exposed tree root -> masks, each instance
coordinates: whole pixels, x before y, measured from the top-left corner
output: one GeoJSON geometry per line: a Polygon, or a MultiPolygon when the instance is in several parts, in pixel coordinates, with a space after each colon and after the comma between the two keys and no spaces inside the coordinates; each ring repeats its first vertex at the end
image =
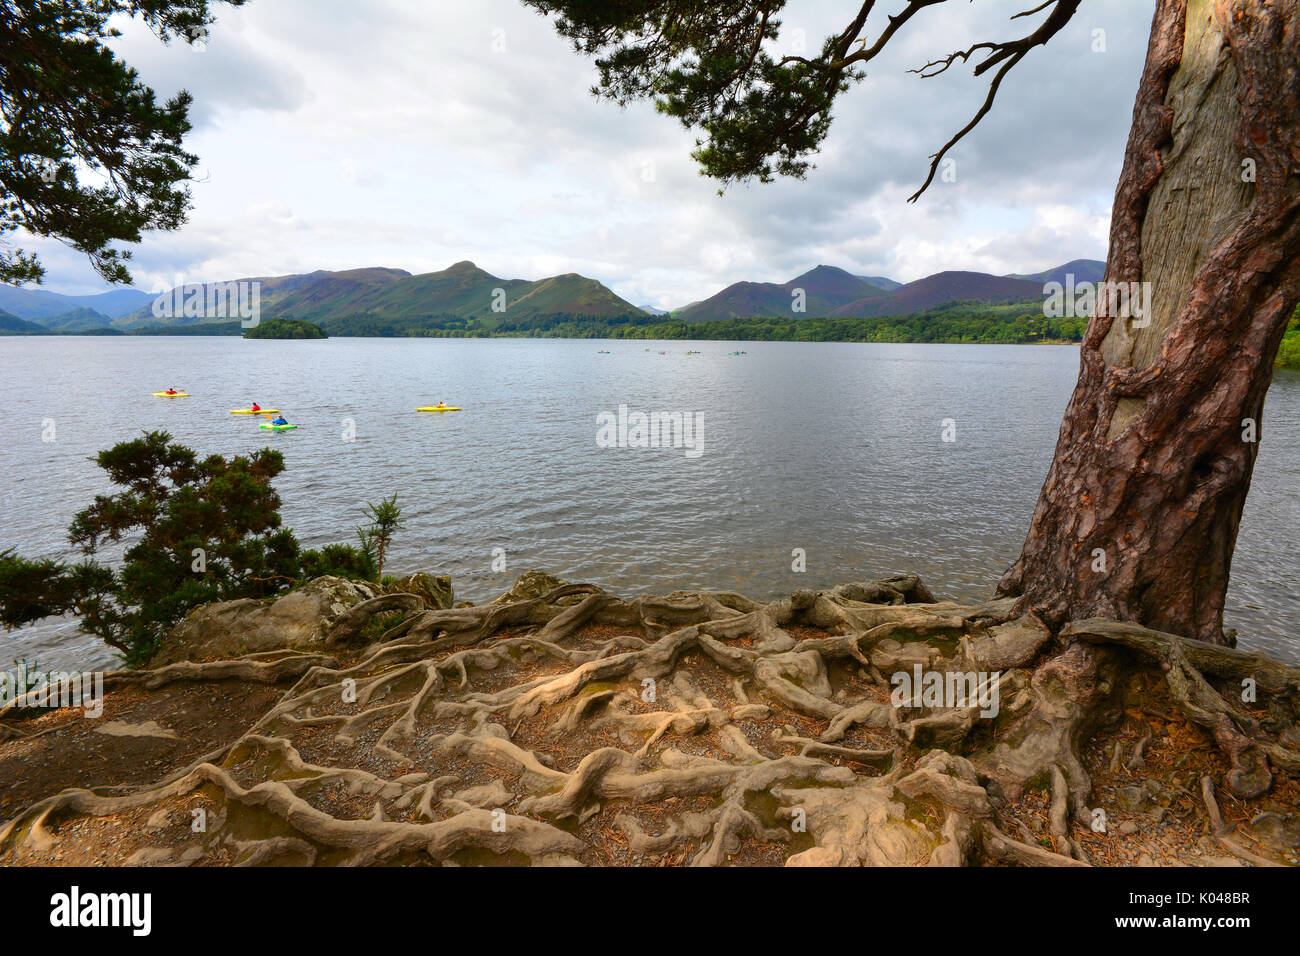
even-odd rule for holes
{"type": "Polygon", "coordinates": [[[1089,820],[1090,781],[1079,755],[1088,738],[1119,716],[1131,650],[1159,664],[1173,698],[1194,722],[1210,731],[1230,761],[1225,784],[1234,794],[1268,788],[1274,769],[1294,773],[1297,672],[1268,660],[1109,622],[1078,622],[1056,637],[1034,616],[1011,619],[1011,599],[970,606],[937,602],[913,575],[758,604],[728,592],[683,592],[626,602],[592,585],[563,585],[478,607],[430,611],[403,595],[385,595],[352,608],[331,633],[340,658],[286,652],[111,675],[108,683],[156,688],[174,680],[298,680],[246,735],[151,786],[122,793],[71,789],[38,802],[0,828],[0,861],[36,863],[72,824],[148,820],[122,848],[132,862],[317,863],[635,862],[646,858],[699,865],[783,861],[796,865],[1082,865],[1089,862],[1075,829],[1089,820]],[[1000,812],[1009,798],[1039,787],[1050,796],[1050,849],[1000,812]],[[1222,697],[1211,679],[1254,679],[1270,716],[1262,720],[1222,697]],[[371,647],[346,652],[376,614],[406,614],[371,647]],[[902,677],[930,676],[963,694],[928,700],[920,685],[901,692],[902,677]],[[168,846],[147,843],[164,824],[181,828],[168,846]]]}
{"type": "Polygon", "coordinates": [[[1246,654],[1231,648],[1183,640],[1177,636],[1117,622],[1101,620],[1087,620],[1069,624],[1062,635],[1092,644],[1110,643],[1127,647],[1159,663],[1173,699],[1191,721],[1212,733],[1220,749],[1228,756],[1232,766],[1224,782],[1230,793],[1242,798],[1251,798],[1266,792],[1273,782],[1269,763],[1293,773],[1300,770],[1300,737],[1296,732],[1296,720],[1300,710],[1300,671],[1260,655],[1246,654]],[[1244,698],[1254,699],[1253,690],[1266,696],[1272,711],[1264,722],[1240,705],[1244,698]],[[1205,675],[1223,680],[1226,693],[1215,689],[1205,675]]]}

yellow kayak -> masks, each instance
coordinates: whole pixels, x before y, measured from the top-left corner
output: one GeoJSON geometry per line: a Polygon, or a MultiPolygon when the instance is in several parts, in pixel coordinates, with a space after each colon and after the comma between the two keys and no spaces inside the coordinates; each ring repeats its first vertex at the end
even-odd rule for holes
{"type": "Polygon", "coordinates": [[[155,396],[160,397],[189,397],[188,392],[170,392],[163,391],[151,393],[155,396]]]}
{"type": "Polygon", "coordinates": [[[234,409],[230,410],[230,414],[253,414],[257,415],[266,414],[278,414],[281,410],[272,408],[266,409],[234,409]]]}
{"type": "Polygon", "coordinates": [[[418,412],[436,412],[459,411],[463,409],[459,407],[445,406],[427,406],[425,407],[418,407],[414,410],[418,412]]]}

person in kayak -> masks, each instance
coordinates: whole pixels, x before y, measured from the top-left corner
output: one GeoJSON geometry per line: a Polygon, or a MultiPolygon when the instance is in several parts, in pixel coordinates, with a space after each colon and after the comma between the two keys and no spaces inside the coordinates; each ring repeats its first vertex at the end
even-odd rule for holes
{"type": "Polygon", "coordinates": [[[251,411],[257,412],[262,409],[258,403],[254,402],[251,406],[251,411]]]}
{"type": "Polygon", "coordinates": [[[271,424],[278,426],[283,426],[289,424],[285,418],[282,415],[272,420],[271,424]]]}

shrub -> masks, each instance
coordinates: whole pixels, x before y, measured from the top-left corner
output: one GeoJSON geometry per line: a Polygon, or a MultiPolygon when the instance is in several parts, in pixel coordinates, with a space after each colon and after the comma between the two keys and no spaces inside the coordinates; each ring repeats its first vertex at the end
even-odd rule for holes
{"type": "Polygon", "coordinates": [[[82,628],[123,653],[129,666],[141,666],[154,655],[166,630],[193,608],[213,601],[274,596],[312,577],[328,574],[377,581],[383,554],[400,524],[394,498],[369,506],[374,522],[358,530],[363,547],[335,544],[303,552],[292,532],[281,526],[280,499],[270,483],[285,468],[280,452],[269,449],[227,459],[219,455],[200,460],[194,451],[175,443],[167,432],[148,432],[141,439],[120,443],[98,455],[96,461],[122,491],[99,496],[73,519],[68,539],[90,557],[105,543],[139,537],[125,550],[120,567],[111,568],[90,559],[71,566],[59,561],[25,559],[9,551],[0,553],[0,623],[7,629],[48,616],[74,611],[82,617],[82,628]]]}

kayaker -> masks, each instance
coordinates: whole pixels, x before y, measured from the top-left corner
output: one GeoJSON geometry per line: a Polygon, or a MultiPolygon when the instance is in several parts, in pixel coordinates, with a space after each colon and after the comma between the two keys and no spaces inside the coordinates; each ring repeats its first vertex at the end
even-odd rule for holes
{"type": "Polygon", "coordinates": [[[283,426],[289,424],[285,418],[281,415],[273,420],[271,424],[278,426],[283,426]]]}
{"type": "Polygon", "coordinates": [[[257,412],[262,409],[258,403],[254,402],[251,406],[251,411],[257,412]]]}

